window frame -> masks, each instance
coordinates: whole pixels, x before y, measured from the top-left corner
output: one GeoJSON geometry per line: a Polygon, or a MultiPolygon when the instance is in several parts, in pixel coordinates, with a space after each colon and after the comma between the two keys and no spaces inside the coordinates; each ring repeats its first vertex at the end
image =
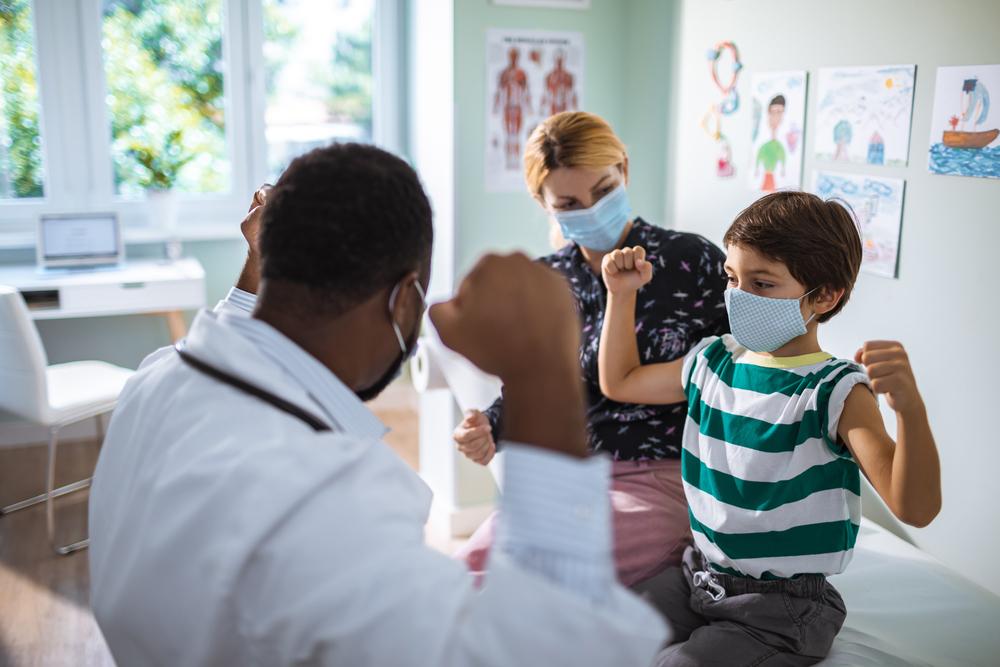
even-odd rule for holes
{"type": "MultiPolygon", "coordinates": [[[[33,247],[38,216],[53,213],[115,212],[122,222],[126,243],[161,241],[166,233],[150,224],[146,202],[114,193],[110,124],[105,103],[106,93],[102,47],[102,0],[31,0],[40,111],[39,116],[42,150],[43,198],[0,200],[0,247],[33,247]]],[[[226,148],[232,172],[229,193],[178,193],[178,234],[183,238],[236,238],[251,195],[268,175],[265,123],[263,0],[222,0],[225,77],[226,148]]],[[[373,33],[373,143],[398,153],[403,148],[402,109],[403,0],[374,0],[373,33]]]]}

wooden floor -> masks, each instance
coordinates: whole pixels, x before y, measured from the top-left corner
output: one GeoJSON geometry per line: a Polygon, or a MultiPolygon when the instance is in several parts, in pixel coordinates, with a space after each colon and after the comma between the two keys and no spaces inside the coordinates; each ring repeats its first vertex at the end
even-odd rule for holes
{"type": "MultiPolygon", "coordinates": [[[[49,548],[45,532],[44,507],[40,505],[0,518],[0,667],[70,666],[81,667],[114,665],[89,609],[88,551],[84,550],[68,556],[56,556],[49,548]]],[[[415,392],[402,381],[391,387],[370,406],[392,431],[385,439],[415,469],[418,463],[418,423],[415,392]]],[[[39,493],[44,480],[45,446],[0,448],[0,504],[5,505],[39,493]]],[[[98,452],[95,441],[61,443],[57,469],[57,485],[90,475],[98,452]]],[[[81,492],[57,500],[57,538],[66,542],[78,540],[85,532],[87,492],[81,492]]],[[[444,550],[453,547],[455,543],[438,541],[433,545],[444,550]]]]}

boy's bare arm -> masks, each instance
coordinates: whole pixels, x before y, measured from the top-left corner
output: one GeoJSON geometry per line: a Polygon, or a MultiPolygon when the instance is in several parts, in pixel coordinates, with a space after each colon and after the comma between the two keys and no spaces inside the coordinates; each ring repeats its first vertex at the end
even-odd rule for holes
{"type": "Polygon", "coordinates": [[[865,365],[875,393],[886,395],[890,406],[897,414],[897,442],[893,442],[885,429],[875,396],[866,387],[856,386],[848,396],[837,432],[849,448],[875,489],[898,518],[906,523],[919,527],[929,524],[941,509],[940,463],[924,404],[920,395],[905,351],[899,343],[887,341],[872,341],[857,352],[856,360],[865,365]]]}
{"type": "Polygon", "coordinates": [[[682,359],[671,362],[646,365],[641,364],[635,329],[635,311],[638,289],[652,278],[652,266],[645,259],[645,251],[639,246],[615,251],[605,256],[602,265],[602,273],[608,289],[608,298],[598,354],[599,380],[602,393],[612,400],[629,403],[666,404],[681,402],[686,398],[681,383],[682,359]]]}

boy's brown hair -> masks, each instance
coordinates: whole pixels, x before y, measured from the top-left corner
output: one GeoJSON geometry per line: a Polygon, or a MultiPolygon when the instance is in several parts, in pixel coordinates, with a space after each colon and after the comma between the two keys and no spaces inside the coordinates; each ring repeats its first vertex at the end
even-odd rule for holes
{"type": "Polygon", "coordinates": [[[820,322],[825,322],[841,311],[849,298],[858,274],[862,258],[861,239],[853,215],[843,203],[835,201],[824,201],[815,195],[803,192],[783,191],[767,195],[754,202],[739,214],[725,234],[724,244],[751,248],[786,265],[794,278],[809,290],[826,287],[833,290],[844,289],[844,295],[834,309],[816,318],[820,322]]]}

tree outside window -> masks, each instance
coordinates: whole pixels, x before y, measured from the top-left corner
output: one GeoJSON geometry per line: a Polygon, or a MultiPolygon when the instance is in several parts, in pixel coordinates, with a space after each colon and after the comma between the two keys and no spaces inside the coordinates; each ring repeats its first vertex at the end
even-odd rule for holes
{"type": "Polygon", "coordinates": [[[30,0],[0,0],[0,72],[2,76],[2,90],[0,94],[0,199],[40,197],[44,195],[42,168],[42,149],[39,125],[39,106],[36,62],[32,23],[32,9],[30,0]]]}
{"type": "Polygon", "coordinates": [[[293,158],[311,149],[337,141],[371,141],[373,108],[372,31],[375,0],[264,0],[264,45],[266,102],[265,119],[269,178],[275,179],[293,158]]]}
{"type": "Polygon", "coordinates": [[[218,193],[230,190],[230,167],[226,149],[222,6],[222,0],[104,0],[102,42],[112,139],[111,153],[117,192],[130,196],[146,189],[174,189],[189,193],[218,193]]]}

